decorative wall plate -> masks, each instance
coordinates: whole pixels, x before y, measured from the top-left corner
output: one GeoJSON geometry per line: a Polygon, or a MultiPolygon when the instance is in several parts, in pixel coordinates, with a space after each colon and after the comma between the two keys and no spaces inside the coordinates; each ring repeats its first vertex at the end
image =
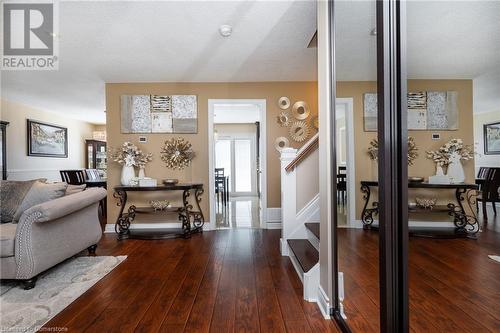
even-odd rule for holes
{"type": "Polygon", "coordinates": [[[284,137],[277,137],[274,144],[276,150],[279,152],[281,152],[282,149],[289,147],[289,143],[290,145],[288,138],[284,137]]]}
{"type": "Polygon", "coordinates": [[[306,102],[302,101],[295,102],[292,108],[292,113],[295,118],[299,120],[303,120],[307,118],[309,116],[310,112],[309,107],[306,102]]]}
{"type": "Polygon", "coordinates": [[[160,152],[161,158],[165,163],[167,168],[181,170],[190,165],[193,158],[195,154],[192,149],[191,143],[190,143],[182,138],[173,138],[166,141],[160,152]]]}
{"type": "Polygon", "coordinates": [[[319,130],[319,120],[318,116],[314,116],[311,121],[311,123],[312,127],[316,129],[317,130],[319,130]]]}
{"type": "Polygon", "coordinates": [[[290,124],[290,116],[288,112],[286,111],[282,111],[277,117],[277,121],[280,126],[283,127],[288,127],[290,124]]]}
{"type": "Polygon", "coordinates": [[[304,121],[295,121],[291,126],[289,130],[289,134],[292,139],[297,142],[302,142],[306,140],[309,137],[310,133],[310,129],[306,122],[304,121]]]}
{"type": "Polygon", "coordinates": [[[291,103],[290,104],[290,99],[287,97],[284,96],[279,99],[279,107],[284,110],[288,109],[289,108],[291,103]]]}

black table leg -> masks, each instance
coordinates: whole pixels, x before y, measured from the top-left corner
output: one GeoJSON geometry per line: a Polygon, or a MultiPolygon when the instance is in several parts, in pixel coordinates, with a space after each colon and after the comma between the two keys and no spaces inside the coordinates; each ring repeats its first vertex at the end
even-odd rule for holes
{"type": "Polygon", "coordinates": [[[374,215],[378,215],[378,202],[373,202],[372,205],[373,208],[368,208],[368,206],[370,199],[371,194],[370,187],[366,185],[362,185],[361,188],[361,192],[364,193],[363,198],[365,201],[362,212],[361,217],[364,229],[369,229],[371,226],[374,220],[374,215]]]}
{"type": "Polygon", "coordinates": [[[458,206],[452,203],[447,204],[450,211],[450,215],[454,217],[454,223],[456,227],[456,231],[459,233],[466,233],[473,236],[479,231],[479,224],[477,219],[475,207],[477,194],[477,190],[470,190],[461,188],[457,188],[455,194],[458,206]],[[464,207],[464,202],[470,213],[469,215],[464,207]]]}

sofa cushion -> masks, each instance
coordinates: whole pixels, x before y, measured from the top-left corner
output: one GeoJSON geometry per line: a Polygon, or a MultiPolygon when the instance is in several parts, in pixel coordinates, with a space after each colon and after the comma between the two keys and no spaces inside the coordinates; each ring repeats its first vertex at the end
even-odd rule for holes
{"type": "Polygon", "coordinates": [[[63,182],[55,183],[45,183],[38,181],[34,183],[22,202],[19,206],[14,216],[14,222],[16,223],[24,212],[30,208],[39,204],[59,198],[64,196],[66,192],[67,184],[63,182]]]}
{"type": "Polygon", "coordinates": [[[74,185],[68,184],[67,188],[66,189],[65,196],[70,195],[81,192],[81,191],[85,190],[86,186],[86,184],[78,185],[74,185]]]}
{"type": "Polygon", "coordinates": [[[17,224],[11,223],[4,223],[0,225],[0,257],[4,258],[14,256],[14,246],[16,231],[17,224]]]}
{"type": "Polygon", "coordinates": [[[12,222],[17,211],[23,200],[33,185],[37,180],[23,181],[12,181],[2,180],[0,183],[0,223],[8,223],[12,222]]]}

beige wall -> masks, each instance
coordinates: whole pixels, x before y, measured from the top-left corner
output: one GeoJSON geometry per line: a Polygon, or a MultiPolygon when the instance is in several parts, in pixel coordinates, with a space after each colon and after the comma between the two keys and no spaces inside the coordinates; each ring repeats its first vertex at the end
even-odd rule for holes
{"type": "MultiPolygon", "coordinates": [[[[277,136],[287,136],[287,129],[279,126],[276,122],[276,118],[280,111],[276,101],[282,96],[288,96],[292,102],[303,100],[308,103],[313,114],[317,114],[317,87],[316,82],[257,82],[253,83],[116,83],[106,84],[107,136],[108,146],[115,147],[126,141],[131,141],[138,144],[139,134],[120,134],[120,96],[126,94],[194,94],[198,96],[198,134],[147,134],[148,142],[139,146],[144,149],[155,154],[155,159],[146,168],[147,175],[160,180],[174,177],[184,181],[200,181],[204,183],[206,191],[202,201],[202,208],[206,217],[209,217],[208,198],[208,99],[267,99],[267,149],[268,155],[267,162],[268,182],[267,187],[268,207],[280,207],[280,163],[278,154],[274,148],[274,141],[277,136]],[[196,156],[191,167],[182,171],[173,171],[165,168],[159,157],[159,152],[164,141],[173,137],[183,137],[192,143],[196,156]]],[[[120,166],[116,164],[110,164],[108,170],[108,190],[111,195],[113,186],[119,184],[120,172],[120,166]]],[[[116,218],[117,210],[114,200],[110,194],[109,199],[109,218],[111,222],[116,218]]]]}
{"type": "Polygon", "coordinates": [[[1,99],[1,119],[10,123],[7,129],[7,151],[8,179],[19,180],[23,180],[43,177],[53,181],[60,180],[59,170],[64,169],[75,169],[84,168],[85,164],[85,139],[92,138],[92,133],[94,125],[84,122],[64,117],[58,114],[43,111],[18,103],[1,99]],[[31,119],[54,124],[68,128],[68,158],[32,157],[27,155],[27,135],[26,131],[27,127],[26,119],[31,119]]]}
{"type": "MultiPolygon", "coordinates": [[[[409,166],[409,176],[419,176],[427,178],[435,173],[435,164],[430,160],[426,158],[425,150],[435,150],[452,138],[462,138],[466,144],[473,144],[472,80],[409,80],[408,91],[458,91],[459,130],[453,131],[409,131],[409,135],[415,138],[419,151],[419,155],[413,166],[409,166]],[[440,140],[431,140],[431,133],[438,133],[442,136],[440,140]]],[[[353,109],[354,113],[355,153],[356,177],[355,181],[356,195],[356,218],[360,219],[363,200],[359,188],[360,181],[374,179],[375,162],[371,161],[366,153],[370,141],[376,137],[376,132],[365,132],[363,128],[363,94],[369,92],[376,92],[376,82],[337,82],[337,97],[352,97],[354,101],[353,109]]],[[[464,165],[467,182],[474,182],[474,161],[466,161],[464,165]]]]}
{"type": "Polygon", "coordinates": [[[474,124],[474,141],[477,154],[475,160],[476,173],[477,175],[478,168],[484,166],[500,166],[500,155],[484,155],[484,142],[483,125],[491,123],[500,122],[500,109],[499,111],[483,113],[475,114],[473,118],[474,124]]]}

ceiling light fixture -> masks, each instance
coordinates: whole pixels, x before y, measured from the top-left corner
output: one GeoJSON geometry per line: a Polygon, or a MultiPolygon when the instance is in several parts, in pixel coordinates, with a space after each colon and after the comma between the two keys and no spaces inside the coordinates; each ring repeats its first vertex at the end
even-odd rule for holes
{"type": "Polygon", "coordinates": [[[220,34],[224,37],[228,37],[231,36],[232,32],[232,26],[228,25],[221,25],[219,29],[220,34]]]}

